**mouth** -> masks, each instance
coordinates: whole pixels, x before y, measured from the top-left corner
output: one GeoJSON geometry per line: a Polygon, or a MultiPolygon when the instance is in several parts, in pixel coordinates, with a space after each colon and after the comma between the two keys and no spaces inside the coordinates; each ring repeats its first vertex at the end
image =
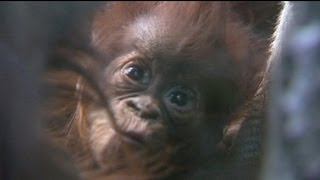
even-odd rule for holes
{"type": "Polygon", "coordinates": [[[123,132],[122,137],[124,141],[130,144],[134,145],[141,146],[145,144],[145,139],[143,134],[137,132],[131,131],[126,131],[128,132],[123,132]]]}

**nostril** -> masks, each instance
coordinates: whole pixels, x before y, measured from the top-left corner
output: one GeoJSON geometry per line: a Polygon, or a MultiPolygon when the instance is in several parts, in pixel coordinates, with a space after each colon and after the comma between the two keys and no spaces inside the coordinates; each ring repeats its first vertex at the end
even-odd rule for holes
{"type": "Polygon", "coordinates": [[[139,111],[140,110],[136,103],[134,101],[130,100],[126,102],[126,103],[128,107],[133,109],[137,111],[139,111]]]}
{"type": "Polygon", "coordinates": [[[139,116],[142,118],[149,119],[157,119],[160,115],[160,110],[156,102],[152,101],[150,98],[142,97],[136,97],[136,98],[128,100],[126,103],[128,107],[132,110],[139,116]]]}

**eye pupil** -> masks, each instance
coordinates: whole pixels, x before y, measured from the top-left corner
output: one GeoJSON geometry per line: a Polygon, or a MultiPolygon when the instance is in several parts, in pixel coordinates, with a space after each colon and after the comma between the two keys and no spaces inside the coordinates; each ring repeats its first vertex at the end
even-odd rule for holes
{"type": "Polygon", "coordinates": [[[188,96],[187,94],[180,91],[175,91],[171,93],[169,97],[169,101],[174,104],[176,104],[176,105],[181,107],[184,106],[188,103],[188,96]]]}
{"type": "Polygon", "coordinates": [[[125,70],[125,74],[129,77],[134,80],[138,80],[137,81],[142,79],[144,76],[144,70],[138,66],[131,66],[129,67],[125,70]]]}

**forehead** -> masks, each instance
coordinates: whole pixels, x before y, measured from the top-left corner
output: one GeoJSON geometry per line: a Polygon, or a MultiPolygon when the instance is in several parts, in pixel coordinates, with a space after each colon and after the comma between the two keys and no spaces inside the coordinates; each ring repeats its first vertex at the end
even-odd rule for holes
{"type": "Polygon", "coordinates": [[[136,18],[134,22],[129,24],[126,28],[125,37],[126,42],[136,50],[145,56],[155,64],[158,69],[162,74],[170,76],[174,75],[177,76],[183,76],[184,79],[198,79],[207,76],[213,76],[225,74],[221,69],[230,69],[231,63],[229,55],[226,49],[222,46],[214,43],[216,39],[209,36],[205,39],[201,39],[201,34],[193,29],[194,27],[186,25],[181,26],[181,24],[172,24],[172,22],[166,18],[162,18],[158,15],[147,14],[136,18]]]}
{"type": "Polygon", "coordinates": [[[172,55],[178,46],[177,42],[172,42],[174,36],[178,40],[175,36],[175,31],[171,31],[169,25],[163,20],[158,17],[154,16],[143,16],[138,18],[129,26],[127,30],[126,35],[128,35],[129,42],[133,43],[135,47],[144,52],[148,54],[161,54],[162,51],[165,51],[167,54],[171,52],[172,55]]]}
{"type": "Polygon", "coordinates": [[[171,59],[184,59],[186,62],[188,59],[192,59],[207,60],[210,56],[212,57],[216,54],[220,54],[214,51],[222,51],[221,46],[216,46],[216,39],[211,36],[204,38],[201,37],[201,32],[197,32],[194,27],[186,25],[182,26],[183,23],[174,25],[173,22],[165,18],[164,19],[158,16],[153,16],[149,14],[136,18],[134,22],[129,24],[130,25],[126,28],[125,37],[125,41],[129,43],[134,49],[138,50],[143,53],[147,56],[154,57],[165,57],[171,59]]]}

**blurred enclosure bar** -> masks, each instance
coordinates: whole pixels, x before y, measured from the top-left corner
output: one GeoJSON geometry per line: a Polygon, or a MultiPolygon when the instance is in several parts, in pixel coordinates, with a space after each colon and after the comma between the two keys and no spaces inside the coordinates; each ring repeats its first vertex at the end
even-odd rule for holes
{"type": "Polygon", "coordinates": [[[280,18],[285,20],[280,23],[277,34],[276,41],[271,58],[271,89],[269,102],[269,110],[270,114],[267,124],[267,145],[264,150],[265,152],[265,160],[263,172],[261,176],[263,180],[297,180],[304,179],[313,180],[320,179],[320,145],[319,141],[320,135],[320,2],[310,2],[312,1],[299,2],[293,1],[285,4],[285,9],[280,18]]]}
{"type": "Polygon", "coordinates": [[[48,56],[53,48],[61,43],[73,46],[84,46],[88,40],[90,19],[95,9],[103,2],[0,2],[0,114],[0,179],[6,180],[19,179],[52,179],[75,179],[76,177],[73,172],[60,162],[66,159],[64,154],[42,141],[42,137],[40,133],[40,124],[41,92],[40,82],[48,56]]]}

